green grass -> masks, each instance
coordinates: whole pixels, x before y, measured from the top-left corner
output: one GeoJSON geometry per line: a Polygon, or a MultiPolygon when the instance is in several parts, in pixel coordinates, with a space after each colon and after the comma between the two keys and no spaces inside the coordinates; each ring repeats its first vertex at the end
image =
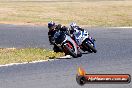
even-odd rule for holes
{"type": "MultiPolygon", "coordinates": [[[[61,23],[65,25],[66,25],[73,21],[77,22],[79,25],[92,26],[132,26],[132,1],[128,0],[122,1],[112,1],[104,0],[106,1],[98,0],[94,0],[95,2],[90,1],[92,0],[82,0],[85,2],[80,2],[80,0],[77,1],[79,2],[75,2],[75,0],[69,0],[74,2],[40,2],[36,0],[36,2],[34,2],[31,0],[16,0],[17,2],[12,1],[14,0],[7,0],[5,1],[1,1],[0,4],[0,23],[18,24],[20,23],[29,24],[37,24],[44,25],[48,23],[46,22],[53,20],[57,22],[57,23],[61,23]]],[[[63,1],[61,0],[57,0],[58,1],[63,1]]],[[[57,1],[55,0],[53,0],[53,1],[57,1]]],[[[41,0],[44,1],[46,0],[41,0]]]]}
{"type": "Polygon", "coordinates": [[[1,48],[0,51],[0,65],[14,63],[30,62],[34,61],[43,60],[54,59],[64,55],[64,53],[56,53],[50,50],[47,50],[39,48],[28,48],[22,49],[8,48],[1,48]]]}

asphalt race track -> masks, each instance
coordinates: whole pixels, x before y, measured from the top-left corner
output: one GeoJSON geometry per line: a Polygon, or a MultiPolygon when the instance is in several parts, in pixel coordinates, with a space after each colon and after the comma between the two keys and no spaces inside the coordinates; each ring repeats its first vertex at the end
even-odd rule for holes
{"type": "MultiPolygon", "coordinates": [[[[92,35],[97,39],[96,44],[98,52],[96,53],[87,54],[83,54],[83,56],[79,58],[63,59],[54,61],[50,61],[32,64],[18,65],[11,66],[7,67],[0,67],[0,88],[132,88],[132,83],[126,84],[87,84],[83,86],[78,85],[76,81],[77,68],[80,66],[84,68],[85,69],[87,73],[101,73],[103,74],[108,73],[119,74],[123,73],[124,74],[128,74],[132,75],[132,29],[130,28],[99,28],[87,28],[91,35],[92,35]]],[[[20,48],[31,47],[35,47],[52,49],[52,48],[49,44],[47,36],[47,32],[48,32],[47,28],[43,26],[27,26],[7,25],[1,24],[0,27],[0,47],[2,48],[9,47],[7,48],[13,47],[20,48]]]]}

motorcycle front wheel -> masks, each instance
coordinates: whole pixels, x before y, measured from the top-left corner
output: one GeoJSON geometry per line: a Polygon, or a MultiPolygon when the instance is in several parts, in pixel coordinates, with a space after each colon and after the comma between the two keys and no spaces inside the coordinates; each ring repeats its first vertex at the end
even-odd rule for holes
{"type": "Polygon", "coordinates": [[[79,56],[74,52],[74,50],[69,47],[68,46],[67,44],[65,45],[64,46],[65,51],[63,52],[68,53],[73,57],[76,58],[79,56]]]}
{"type": "Polygon", "coordinates": [[[87,43],[86,44],[87,48],[91,50],[95,53],[98,51],[95,49],[96,48],[91,45],[87,43]]]}

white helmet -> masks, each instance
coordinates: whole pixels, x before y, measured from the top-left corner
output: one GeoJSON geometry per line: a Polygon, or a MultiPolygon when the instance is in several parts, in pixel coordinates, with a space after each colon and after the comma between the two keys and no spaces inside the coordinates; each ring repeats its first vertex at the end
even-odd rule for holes
{"type": "Polygon", "coordinates": [[[79,31],[77,27],[76,23],[72,22],[70,25],[72,31],[73,30],[75,35],[79,33],[79,31]]]}
{"type": "Polygon", "coordinates": [[[69,25],[73,28],[76,27],[76,23],[73,22],[69,25]]]}

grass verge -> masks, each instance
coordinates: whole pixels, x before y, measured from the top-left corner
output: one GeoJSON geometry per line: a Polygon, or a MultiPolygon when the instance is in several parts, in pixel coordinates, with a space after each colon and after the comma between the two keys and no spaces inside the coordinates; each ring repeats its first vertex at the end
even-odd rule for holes
{"type": "Polygon", "coordinates": [[[29,62],[35,61],[42,60],[54,59],[64,55],[64,53],[56,53],[50,50],[47,50],[39,48],[28,48],[22,49],[8,48],[0,48],[0,65],[8,64],[12,63],[16,63],[29,62]]]}
{"type": "Polygon", "coordinates": [[[99,0],[95,0],[95,2],[90,1],[88,0],[84,0],[84,2],[82,2],[78,0],[78,2],[69,0],[73,2],[61,2],[61,0],[60,0],[57,2],[45,2],[44,0],[38,1],[26,0],[14,1],[9,0],[5,1],[1,1],[0,4],[0,23],[12,23],[16,24],[20,23],[31,24],[47,24],[48,21],[53,20],[59,23],[61,23],[65,25],[73,21],[77,22],[79,25],[96,26],[132,26],[132,2],[131,0],[115,1],[111,1],[105,0],[107,1],[99,0]]]}

